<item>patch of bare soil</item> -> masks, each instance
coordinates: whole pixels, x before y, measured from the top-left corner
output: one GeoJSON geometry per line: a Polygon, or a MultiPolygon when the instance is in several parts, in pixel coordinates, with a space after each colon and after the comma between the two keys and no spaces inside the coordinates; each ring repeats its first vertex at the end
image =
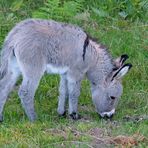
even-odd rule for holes
{"type": "Polygon", "coordinates": [[[128,148],[126,147],[131,148],[138,145],[139,142],[145,142],[143,141],[147,142],[146,141],[148,142],[148,139],[142,135],[138,134],[134,134],[133,136],[128,136],[120,135],[116,137],[112,138],[111,137],[112,141],[116,142],[114,143],[116,146],[120,146],[119,145],[123,147],[121,148],[128,148]]]}
{"type": "Polygon", "coordinates": [[[135,134],[131,136],[121,135],[115,136],[117,137],[112,137],[112,136],[107,134],[104,129],[100,128],[92,128],[86,132],[82,132],[77,130],[76,128],[72,127],[64,127],[61,129],[47,129],[43,131],[48,132],[52,135],[55,136],[60,136],[64,138],[64,141],[53,143],[49,145],[54,145],[62,147],[66,147],[67,143],[69,145],[70,143],[73,144],[77,145],[79,148],[80,144],[82,146],[86,145],[85,146],[92,148],[108,148],[113,147],[117,148],[121,147],[122,148],[131,148],[137,146],[138,146],[139,143],[144,142],[148,142],[148,139],[142,135],[138,133],[135,134]],[[82,136],[91,139],[88,141],[79,141],[79,138],[82,137],[82,136]],[[73,140],[69,141],[68,139],[68,135],[70,132],[73,136],[73,140]]]}
{"type": "MultiPolygon", "coordinates": [[[[86,133],[85,134],[89,136],[92,140],[90,144],[93,148],[105,148],[113,146],[118,147],[127,148],[131,148],[135,146],[138,146],[139,143],[144,142],[148,142],[148,139],[142,135],[138,133],[135,134],[131,136],[121,135],[115,136],[117,137],[112,137],[110,134],[106,133],[104,129],[100,128],[92,128],[86,133]]],[[[79,131],[79,134],[83,134],[85,133],[80,133],[79,131]]]]}
{"type": "Polygon", "coordinates": [[[101,130],[95,129],[90,130],[94,132],[89,134],[93,134],[92,140],[93,138],[92,144],[91,142],[92,147],[96,148],[100,148],[103,147],[101,148],[109,147],[113,146],[119,148],[117,147],[126,148],[131,148],[137,146],[138,146],[139,143],[148,141],[148,139],[142,135],[138,134],[135,134],[132,136],[119,135],[115,137],[110,137],[108,136],[104,137],[100,137],[99,133],[100,135],[101,134],[100,132],[103,130],[99,129],[101,130]]]}
{"type": "Polygon", "coordinates": [[[110,147],[110,145],[114,142],[111,143],[109,138],[106,136],[104,135],[106,135],[104,130],[101,128],[91,128],[87,133],[92,140],[91,145],[93,148],[105,148],[110,147]]]}
{"type": "Polygon", "coordinates": [[[102,137],[104,136],[104,130],[100,128],[93,128],[88,131],[89,135],[93,136],[97,136],[102,137]]]}
{"type": "Polygon", "coordinates": [[[53,136],[57,136],[55,137],[59,136],[64,137],[62,138],[67,139],[67,134],[65,130],[63,129],[47,129],[45,130],[44,131],[44,132],[48,132],[49,133],[53,136]]]}

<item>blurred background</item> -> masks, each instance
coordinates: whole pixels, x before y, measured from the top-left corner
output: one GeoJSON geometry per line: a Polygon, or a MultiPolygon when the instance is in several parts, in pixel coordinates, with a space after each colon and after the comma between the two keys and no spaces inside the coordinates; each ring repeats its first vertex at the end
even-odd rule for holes
{"type": "Polygon", "coordinates": [[[145,24],[148,20],[148,1],[146,0],[104,0],[106,1],[98,0],[44,0],[0,0],[0,36],[1,34],[0,42],[1,44],[4,37],[14,24],[26,18],[37,18],[52,19],[65,22],[74,23],[87,28],[88,24],[89,25],[93,28],[93,27],[97,27],[98,23],[100,27],[100,25],[104,25],[104,28],[111,27],[118,29],[121,28],[125,27],[129,27],[134,21],[134,23],[145,24]]]}

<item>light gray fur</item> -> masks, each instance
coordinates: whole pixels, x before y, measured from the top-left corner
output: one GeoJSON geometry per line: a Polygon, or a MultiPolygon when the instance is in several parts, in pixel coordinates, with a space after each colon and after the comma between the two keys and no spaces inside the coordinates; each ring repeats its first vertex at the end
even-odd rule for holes
{"type": "Polygon", "coordinates": [[[35,92],[39,84],[39,82],[45,71],[49,73],[59,73],[61,76],[61,80],[59,89],[60,95],[59,94],[58,112],[61,116],[65,111],[65,106],[66,98],[69,98],[69,115],[73,114],[74,119],[78,117],[77,113],[78,105],[78,98],[80,93],[80,89],[81,81],[85,74],[90,81],[92,86],[92,97],[98,113],[103,112],[109,111],[114,108],[116,103],[119,99],[112,103],[108,99],[111,94],[117,97],[121,96],[122,87],[119,80],[110,80],[113,73],[114,63],[111,57],[106,50],[107,49],[101,47],[101,45],[96,43],[90,39],[88,44],[86,47],[86,53],[84,53],[84,47],[85,41],[87,37],[86,33],[80,28],[75,26],[57,22],[51,20],[31,19],[27,19],[17,24],[10,32],[6,38],[3,47],[1,56],[0,79],[0,120],[2,120],[2,114],[4,105],[8,96],[16,82],[19,75],[22,74],[23,80],[18,93],[26,113],[30,120],[33,121],[36,119],[36,114],[34,108],[34,98],[35,92]],[[83,58],[83,53],[85,57],[85,61],[83,58]]]}

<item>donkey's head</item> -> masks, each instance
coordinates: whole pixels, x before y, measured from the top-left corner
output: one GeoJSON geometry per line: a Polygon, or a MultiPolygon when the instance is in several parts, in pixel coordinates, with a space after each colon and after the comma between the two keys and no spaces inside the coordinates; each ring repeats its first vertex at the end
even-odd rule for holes
{"type": "Polygon", "coordinates": [[[100,115],[102,117],[112,117],[115,112],[115,109],[117,105],[119,99],[122,94],[122,90],[123,90],[121,81],[124,75],[129,71],[132,66],[131,64],[124,64],[125,60],[129,57],[127,55],[123,55],[119,58],[118,58],[113,62],[115,62],[116,70],[115,68],[109,76],[108,76],[103,84],[103,85],[94,86],[92,89],[92,95],[93,101],[95,105],[97,111],[100,115]]]}

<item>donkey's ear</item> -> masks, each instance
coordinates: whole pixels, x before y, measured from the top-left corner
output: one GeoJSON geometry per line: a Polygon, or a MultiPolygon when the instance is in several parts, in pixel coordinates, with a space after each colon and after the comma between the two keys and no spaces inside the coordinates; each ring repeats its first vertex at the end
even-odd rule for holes
{"type": "Polygon", "coordinates": [[[124,62],[129,58],[127,54],[124,54],[122,55],[118,58],[114,60],[115,64],[116,67],[119,68],[122,66],[123,66],[124,62]]]}
{"type": "Polygon", "coordinates": [[[126,64],[124,65],[120,68],[120,69],[116,71],[112,77],[112,81],[114,79],[118,79],[118,80],[122,78],[130,69],[132,66],[132,64],[126,64]]]}

